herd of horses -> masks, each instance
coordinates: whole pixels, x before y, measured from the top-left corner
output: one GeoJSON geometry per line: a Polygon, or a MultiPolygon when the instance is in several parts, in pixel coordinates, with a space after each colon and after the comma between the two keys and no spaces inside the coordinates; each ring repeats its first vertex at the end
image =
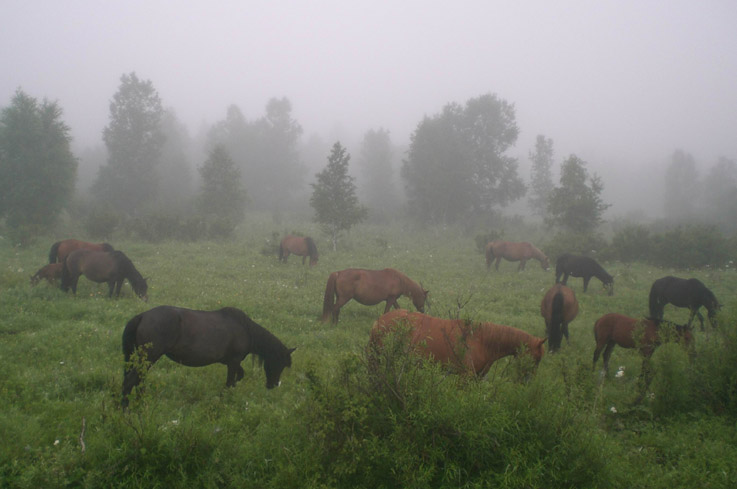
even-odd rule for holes
{"type": "MultiPolygon", "coordinates": [[[[544,293],[540,308],[546,327],[546,337],[537,337],[514,327],[492,323],[437,318],[423,313],[429,293],[417,282],[395,269],[372,270],[351,268],[330,273],[324,293],[321,321],[338,323],[340,308],[352,299],[361,304],[374,305],[385,302],[384,312],[371,327],[369,346],[380,350],[385,335],[401,329],[408,331],[410,344],[421,354],[457,370],[484,376],[496,360],[506,356],[530,355],[537,366],[544,353],[544,343],[548,342],[550,354],[560,350],[563,337],[569,339],[568,325],[577,316],[579,307],[574,291],[566,285],[568,277],[582,278],[584,293],[592,277],[598,278],[611,296],[614,292],[614,279],[593,258],[565,253],[556,259],[555,284],[544,293]],[[418,312],[411,312],[400,308],[397,299],[401,296],[409,297],[418,312]]],[[[291,355],[294,351],[239,309],[228,307],[213,311],[201,311],[172,306],[159,306],[133,317],[124,328],[122,344],[126,364],[122,392],[122,406],[128,407],[128,396],[141,380],[141,367],[131,360],[136,353],[144,357],[147,369],[163,355],[186,366],[204,366],[219,362],[227,367],[226,386],[233,386],[245,375],[240,363],[250,353],[262,360],[268,389],[278,386],[282,371],[291,365],[291,355]]],[[[649,292],[649,317],[637,319],[614,313],[603,315],[594,326],[595,348],[593,358],[594,369],[602,350],[605,375],[613,347],[638,348],[643,357],[642,376],[649,385],[649,358],[660,343],[674,339],[692,349],[691,323],[696,316],[704,329],[700,308],[705,307],[710,324],[716,328],[716,313],[720,306],[714,294],[699,280],[666,276],[655,281],[649,292]],[[663,319],[665,304],[690,308],[688,325],[677,325],[663,319]]],[[[147,283],[127,256],[107,243],[92,243],[69,239],[54,243],[49,254],[49,263],[31,277],[32,286],[44,279],[52,283],[61,279],[61,290],[75,292],[81,275],[95,282],[109,284],[109,297],[119,296],[123,282],[128,279],[135,294],[147,301],[147,283]]],[[[519,263],[518,271],[524,270],[527,259],[537,259],[545,270],[549,270],[549,260],[541,250],[526,242],[491,241],[485,248],[487,271],[495,260],[496,271],[502,259],[519,263]]],[[[287,235],[280,244],[278,258],[283,263],[291,253],[308,259],[310,268],[318,262],[317,246],[310,237],[287,235]]]]}

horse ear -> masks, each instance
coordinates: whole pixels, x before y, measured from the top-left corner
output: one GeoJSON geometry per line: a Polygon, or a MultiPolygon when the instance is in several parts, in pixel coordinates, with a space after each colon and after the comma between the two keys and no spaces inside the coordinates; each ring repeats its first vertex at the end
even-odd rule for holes
{"type": "Polygon", "coordinates": [[[539,344],[542,345],[546,342],[548,338],[546,337],[542,339],[541,340],[539,344]]]}
{"type": "Polygon", "coordinates": [[[290,348],[288,351],[288,352],[290,355],[295,351],[297,350],[297,347],[293,347],[295,348],[290,348]]]}

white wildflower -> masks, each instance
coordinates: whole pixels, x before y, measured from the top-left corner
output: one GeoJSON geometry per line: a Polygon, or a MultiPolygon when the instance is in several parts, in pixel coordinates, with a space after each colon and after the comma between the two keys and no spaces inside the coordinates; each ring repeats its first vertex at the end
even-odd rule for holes
{"type": "Polygon", "coordinates": [[[610,409],[610,411],[614,414],[618,413],[617,412],[617,410],[615,406],[612,406],[610,409]]]}
{"type": "Polygon", "coordinates": [[[56,439],[53,444],[55,445],[53,446],[58,446],[60,444],[60,440],[58,439],[56,439]]]}

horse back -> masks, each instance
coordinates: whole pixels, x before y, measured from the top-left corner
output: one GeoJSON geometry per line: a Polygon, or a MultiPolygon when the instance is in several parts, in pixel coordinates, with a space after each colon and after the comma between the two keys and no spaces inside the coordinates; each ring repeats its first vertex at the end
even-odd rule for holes
{"type": "Polygon", "coordinates": [[[608,343],[615,343],[624,348],[634,348],[640,345],[647,345],[653,343],[657,337],[657,327],[654,321],[647,319],[637,319],[616,313],[609,313],[599,318],[595,324],[595,337],[598,345],[602,345],[608,343]],[[642,328],[642,335],[635,335],[638,328],[642,328]]]}

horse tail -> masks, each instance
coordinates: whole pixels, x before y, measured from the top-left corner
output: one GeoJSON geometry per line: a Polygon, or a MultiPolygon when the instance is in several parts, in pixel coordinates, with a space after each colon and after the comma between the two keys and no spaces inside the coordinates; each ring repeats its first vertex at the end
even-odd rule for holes
{"type": "Polygon", "coordinates": [[[122,337],[122,348],[125,361],[128,362],[136,347],[135,343],[137,330],[143,318],[143,314],[139,314],[126,323],[122,337]]]}
{"type": "Polygon", "coordinates": [[[323,307],[323,311],[321,319],[324,322],[329,320],[332,313],[335,298],[336,284],[338,276],[338,272],[332,272],[329,277],[327,282],[324,296],[323,307]]]}
{"type": "Polygon", "coordinates": [[[51,246],[49,254],[49,264],[55,263],[57,260],[58,253],[58,249],[61,243],[61,241],[57,241],[51,246]]]}
{"type": "Polygon", "coordinates": [[[649,295],[649,317],[652,319],[662,319],[662,307],[660,303],[659,296],[659,288],[656,281],[651,288],[649,295]]]}
{"type": "Polygon", "coordinates": [[[557,350],[560,346],[562,338],[562,326],[564,322],[564,297],[562,292],[558,291],[554,296],[552,300],[550,327],[549,337],[550,339],[549,343],[551,352],[557,350]]]}

